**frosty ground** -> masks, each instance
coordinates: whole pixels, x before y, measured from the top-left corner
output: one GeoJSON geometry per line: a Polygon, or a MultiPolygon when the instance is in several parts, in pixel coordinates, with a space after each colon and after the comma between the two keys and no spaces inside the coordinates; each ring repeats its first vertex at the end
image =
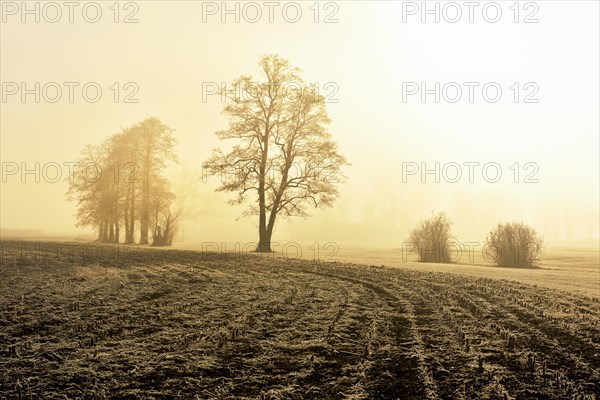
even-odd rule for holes
{"type": "Polygon", "coordinates": [[[121,255],[115,263],[115,257],[76,256],[67,252],[50,252],[29,246],[22,252],[13,244],[3,247],[0,279],[0,396],[7,398],[40,399],[172,399],[176,398],[347,399],[591,399],[600,397],[600,301],[597,251],[551,252],[536,269],[502,269],[476,263],[445,265],[400,262],[396,252],[378,253],[361,252],[341,254],[335,263],[270,256],[226,254],[142,248],[121,255]]]}

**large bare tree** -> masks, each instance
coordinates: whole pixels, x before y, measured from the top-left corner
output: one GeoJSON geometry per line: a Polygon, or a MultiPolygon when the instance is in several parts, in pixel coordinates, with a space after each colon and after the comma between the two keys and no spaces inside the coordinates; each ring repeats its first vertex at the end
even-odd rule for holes
{"type": "Polygon", "coordinates": [[[308,207],[323,208],[332,206],[339,194],[336,184],[346,179],[339,167],[346,164],[345,158],[341,155],[327,128],[330,121],[325,108],[325,101],[316,88],[302,80],[298,69],[290,66],[288,61],[276,55],[269,55],[261,58],[259,63],[261,78],[256,82],[249,76],[243,76],[234,81],[231,89],[222,93],[228,102],[223,111],[230,119],[229,128],[216,133],[220,139],[234,139],[235,143],[228,153],[217,148],[207,163],[208,171],[214,174],[225,174],[225,180],[217,190],[238,193],[232,203],[241,203],[249,200],[250,206],[243,215],[259,215],[259,238],[257,252],[271,252],[271,239],[277,216],[307,216],[308,207]]]}

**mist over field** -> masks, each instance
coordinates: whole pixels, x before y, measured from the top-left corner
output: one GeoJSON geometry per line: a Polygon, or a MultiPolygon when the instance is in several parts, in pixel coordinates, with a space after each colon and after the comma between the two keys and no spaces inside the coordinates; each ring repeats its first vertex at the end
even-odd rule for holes
{"type": "MultiPolygon", "coordinates": [[[[143,2],[135,13],[136,23],[113,23],[114,11],[106,9],[99,23],[87,23],[76,11],[71,25],[65,9],[62,22],[47,23],[41,10],[40,23],[21,23],[20,10],[5,9],[1,40],[3,93],[2,112],[2,229],[39,229],[46,235],[71,237],[94,232],[88,228],[76,229],[72,223],[77,204],[65,201],[69,163],[78,161],[79,152],[86,144],[97,144],[110,135],[149,116],[157,116],[174,131],[179,162],[167,170],[172,180],[185,179],[186,194],[194,207],[194,217],[184,221],[183,241],[255,241],[257,221],[240,217],[244,208],[226,205],[230,195],[214,192],[220,177],[202,178],[202,167],[213,148],[222,145],[214,134],[227,126],[223,98],[214,92],[215,85],[232,90],[232,80],[243,74],[259,77],[256,63],[262,54],[279,54],[301,69],[304,81],[317,84],[332,122],[328,129],[351,166],[343,170],[348,177],[334,209],[311,211],[312,218],[282,221],[275,227],[280,240],[355,242],[399,246],[415,224],[435,211],[445,211],[453,219],[455,235],[464,241],[482,241],[496,221],[525,221],[536,227],[548,241],[598,241],[598,65],[596,13],[597,3],[584,1],[571,8],[561,3],[544,3],[536,15],[538,23],[513,23],[514,12],[506,7],[499,23],[488,23],[478,11],[469,24],[465,8],[462,22],[448,24],[441,13],[440,22],[421,23],[421,13],[401,3],[377,2],[372,6],[347,2],[321,9],[319,24],[314,22],[314,12],[305,5],[302,19],[291,24],[276,12],[270,24],[265,8],[261,22],[221,20],[223,10],[192,2],[167,8],[160,3],[143,2]],[[62,98],[53,104],[45,100],[41,89],[49,82],[61,83],[62,98]],[[81,93],[84,84],[96,81],[103,94],[97,103],[87,102],[81,93]],[[496,81],[503,95],[495,104],[483,99],[482,86],[496,81]],[[482,166],[496,162],[502,177],[495,183],[487,182],[482,166]],[[21,83],[34,92],[37,81],[42,100],[37,103],[32,93],[22,102],[21,83]],[[439,83],[439,104],[432,93],[422,103],[420,83],[432,90],[439,83]],[[455,81],[462,89],[461,100],[451,104],[456,89],[444,85],[455,81]],[[529,104],[523,101],[535,88],[523,87],[530,81],[539,88],[529,104]],[[57,172],[47,163],[58,163],[62,180],[50,182],[57,172]],[[473,89],[474,102],[469,102],[467,82],[479,82],[473,89]],[[435,170],[437,165],[439,184],[433,173],[421,177],[422,169],[435,170]],[[71,103],[68,88],[63,82],[76,82],[71,103]],[[514,82],[520,82],[519,102],[514,101],[514,82]],[[334,12],[337,23],[325,23],[321,20],[334,12]],[[456,169],[447,163],[459,164],[461,177],[455,184],[456,169]],[[38,179],[24,170],[34,170],[40,162],[38,179]],[[419,92],[411,96],[409,82],[415,83],[419,92]],[[19,87],[17,94],[11,94],[11,81],[19,87]],[[466,163],[474,163],[472,181],[466,163]],[[39,198],[46,199],[46,207],[37,206],[39,198]],[[120,90],[115,103],[115,81],[120,90]],[[403,176],[416,166],[417,172],[403,176]]],[[[136,11],[131,7],[121,9],[120,19],[136,11]]],[[[534,10],[522,8],[521,20],[534,10]]],[[[486,172],[492,181],[496,167],[486,172]]],[[[48,97],[54,96],[54,88],[48,87],[48,97]]]]}
{"type": "Polygon", "coordinates": [[[600,4],[594,1],[339,1],[293,2],[212,1],[22,2],[1,0],[0,17],[0,399],[459,399],[600,399],[600,4]]]}

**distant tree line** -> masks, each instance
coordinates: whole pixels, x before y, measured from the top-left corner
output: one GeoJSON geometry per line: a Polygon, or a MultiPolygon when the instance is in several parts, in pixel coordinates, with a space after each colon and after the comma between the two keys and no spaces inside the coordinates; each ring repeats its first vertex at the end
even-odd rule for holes
{"type": "Polygon", "coordinates": [[[137,236],[140,244],[148,244],[151,235],[153,245],[170,245],[178,227],[181,211],[171,209],[175,197],[164,174],[165,168],[170,162],[177,162],[174,146],[176,142],[171,129],[157,118],[151,117],[114,134],[98,145],[87,145],[82,151],[77,168],[71,169],[67,199],[77,202],[77,210],[76,214],[77,226],[89,226],[95,228],[98,233],[97,241],[105,243],[134,243],[137,236]]]}

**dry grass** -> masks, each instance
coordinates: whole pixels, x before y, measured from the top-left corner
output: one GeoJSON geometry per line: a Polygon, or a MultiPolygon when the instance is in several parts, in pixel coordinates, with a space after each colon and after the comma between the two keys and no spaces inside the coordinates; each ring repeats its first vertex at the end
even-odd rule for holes
{"type": "Polygon", "coordinates": [[[415,257],[409,257],[407,261],[403,261],[402,250],[341,250],[335,257],[336,261],[381,265],[435,272],[446,272],[475,277],[496,279],[511,280],[568,292],[575,291],[582,294],[595,297],[600,297],[600,253],[599,249],[581,248],[554,248],[546,251],[534,268],[512,268],[496,267],[484,260],[480,252],[474,252],[474,258],[471,262],[466,251],[459,262],[451,264],[423,263],[417,262],[415,257]]]}

